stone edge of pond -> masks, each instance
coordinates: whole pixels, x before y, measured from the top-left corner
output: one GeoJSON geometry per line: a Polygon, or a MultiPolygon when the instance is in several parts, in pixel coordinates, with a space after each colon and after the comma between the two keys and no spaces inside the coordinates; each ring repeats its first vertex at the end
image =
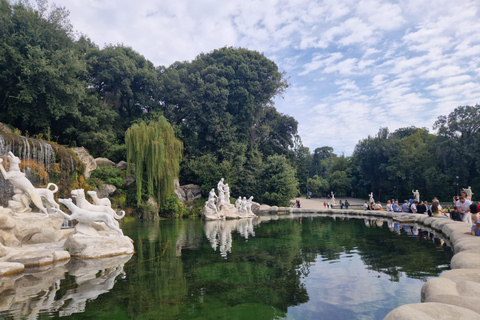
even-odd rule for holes
{"type": "Polygon", "coordinates": [[[397,221],[419,223],[443,234],[450,241],[454,254],[451,261],[451,270],[445,272],[437,278],[430,279],[423,286],[421,290],[421,303],[403,305],[392,310],[384,319],[389,320],[436,319],[480,319],[480,237],[473,236],[464,232],[471,232],[471,226],[463,222],[459,222],[447,219],[429,217],[424,214],[401,213],[381,211],[347,210],[332,209],[318,210],[284,207],[272,207],[268,211],[259,214],[321,213],[326,214],[345,214],[363,216],[375,216],[392,219],[397,221]]]}

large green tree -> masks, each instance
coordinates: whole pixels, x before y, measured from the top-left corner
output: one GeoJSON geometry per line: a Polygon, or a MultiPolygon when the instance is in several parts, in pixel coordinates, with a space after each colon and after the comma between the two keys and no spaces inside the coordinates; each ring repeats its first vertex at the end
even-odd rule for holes
{"type": "Polygon", "coordinates": [[[63,118],[79,114],[78,103],[85,98],[85,84],[82,79],[86,72],[86,63],[71,36],[71,26],[67,18],[69,13],[63,8],[54,6],[50,8],[46,7],[46,2],[39,2],[39,7],[35,8],[23,2],[19,2],[11,4],[6,0],[0,0],[0,121],[8,123],[32,134],[46,133],[51,131],[53,135],[60,135],[64,128],[63,118]]]}
{"type": "Polygon", "coordinates": [[[176,138],[173,128],[163,116],[159,116],[158,118],[147,123],[142,121],[131,126],[126,132],[125,137],[127,152],[127,163],[134,169],[136,181],[136,196],[138,206],[144,199],[142,199],[143,183],[145,181],[147,185],[147,196],[155,196],[160,205],[164,204],[167,198],[173,193],[174,185],[174,179],[178,177],[179,169],[179,165],[182,155],[182,142],[176,138]]]}

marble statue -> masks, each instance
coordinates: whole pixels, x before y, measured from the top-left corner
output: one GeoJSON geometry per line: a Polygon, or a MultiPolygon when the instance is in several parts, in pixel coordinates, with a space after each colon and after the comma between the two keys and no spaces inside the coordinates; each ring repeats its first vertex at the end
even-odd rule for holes
{"type": "Polygon", "coordinates": [[[236,219],[250,217],[255,217],[251,209],[253,196],[247,202],[246,198],[239,197],[235,202],[235,204],[230,203],[230,188],[228,184],[224,182],[224,178],[221,178],[217,185],[218,197],[215,193],[214,188],[210,191],[208,200],[205,204],[203,211],[203,215],[206,220],[231,219],[236,219]]]}
{"type": "Polygon", "coordinates": [[[21,208],[21,212],[25,212],[29,209],[30,201],[41,211],[48,217],[48,210],[44,206],[42,200],[45,200],[48,206],[59,209],[59,205],[54,201],[54,193],[58,191],[58,187],[54,183],[49,183],[46,188],[35,188],[30,181],[26,178],[25,173],[20,171],[19,165],[21,162],[19,158],[15,156],[12,152],[8,152],[7,157],[9,161],[10,165],[9,171],[6,171],[2,164],[3,160],[0,157],[0,170],[4,178],[10,181],[14,188],[14,197],[12,207],[16,207],[17,210],[21,208]],[[49,188],[53,186],[53,191],[49,188]]]}
{"type": "Polygon", "coordinates": [[[253,196],[251,196],[247,201],[246,199],[245,210],[246,208],[246,213],[248,217],[255,216],[253,213],[251,207],[252,209],[253,196]]]}
{"type": "Polygon", "coordinates": [[[335,196],[332,190],[331,195],[330,203],[332,206],[335,205],[335,196]]]}
{"type": "Polygon", "coordinates": [[[113,218],[114,218],[118,220],[122,219],[125,215],[125,211],[121,211],[121,213],[119,216],[111,207],[100,205],[94,205],[88,202],[85,197],[84,189],[75,189],[77,190],[72,190],[71,193],[72,197],[75,198],[76,204],[79,208],[89,211],[96,212],[104,212],[108,214],[113,218]]]}
{"type": "Polygon", "coordinates": [[[416,191],[412,190],[412,194],[414,195],[416,200],[419,202],[420,200],[420,195],[418,189],[416,191]]]}
{"type": "Polygon", "coordinates": [[[463,188],[463,190],[461,191],[463,191],[467,194],[467,198],[470,200],[472,200],[472,198],[473,194],[470,186],[467,188],[463,188]]]}
{"type": "Polygon", "coordinates": [[[111,208],[111,203],[110,199],[106,198],[99,198],[96,191],[87,191],[87,193],[91,198],[94,204],[96,205],[100,205],[107,206],[111,208]]]}
{"type": "Polygon", "coordinates": [[[212,199],[215,201],[216,198],[218,198],[216,194],[215,193],[214,189],[213,187],[209,193],[209,197],[208,198],[209,200],[212,199]]]}
{"type": "Polygon", "coordinates": [[[373,195],[373,193],[372,191],[369,195],[369,203],[375,203],[373,195]]]}
{"type": "Polygon", "coordinates": [[[205,202],[205,203],[203,211],[203,217],[207,220],[218,220],[223,218],[219,215],[219,213],[217,207],[215,203],[215,198],[211,197],[205,202]]]}
{"type": "Polygon", "coordinates": [[[228,183],[226,184],[224,184],[224,193],[226,202],[230,203],[230,189],[228,183]]]}
{"type": "Polygon", "coordinates": [[[217,185],[218,198],[219,197],[224,196],[224,178],[221,178],[217,185]]]}
{"type": "Polygon", "coordinates": [[[235,208],[240,209],[242,199],[240,195],[237,200],[235,202],[235,208]]]}
{"type": "Polygon", "coordinates": [[[93,222],[103,222],[111,229],[116,231],[120,235],[118,236],[123,236],[123,233],[121,229],[115,225],[115,221],[113,217],[108,212],[91,211],[81,208],[74,204],[73,203],[72,199],[59,199],[59,202],[65,205],[72,213],[70,216],[59,209],[53,208],[51,209],[62,215],[69,220],[76,220],[80,223],[87,225],[93,222]]]}

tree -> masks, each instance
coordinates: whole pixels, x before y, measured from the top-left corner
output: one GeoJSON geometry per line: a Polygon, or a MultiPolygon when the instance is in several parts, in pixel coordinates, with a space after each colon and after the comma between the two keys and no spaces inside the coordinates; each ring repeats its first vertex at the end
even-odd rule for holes
{"type": "Polygon", "coordinates": [[[0,0],[0,72],[0,121],[8,123],[31,134],[35,134],[51,132],[54,136],[60,136],[63,131],[64,125],[63,121],[65,117],[78,115],[78,103],[85,98],[85,83],[81,80],[86,71],[86,64],[84,58],[77,49],[76,45],[71,36],[71,26],[68,20],[68,11],[59,7],[46,8],[46,2],[40,2],[38,11],[24,2],[10,4],[5,0],[0,0]]]}
{"type": "Polygon", "coordinates": [[[267,158],[263,167],[260,179],[262,194],[260,200],[267,204],[282,206],[288,206],[289,202],[297,193],[297,185],[298,183],[295,178],[295,171],[289,164],[285,156],[278,155],[274,155],[267,158]]]}
{"type": "Polygon", "coordinates": [[[148,191],[148,196],[153,196],[156,190],[156,198],[160,205],[164,204],[166,200],[172,193],[174,189],[174,178],[178,177],[180,159],[181,161],[183,143],[175,137],[173,128],[163,116],[159,116],[156,121],[153,120],[148,123],[142,121],[131,126],[127,131],[125,135],[125,141],[127,149],[127,159],[130,169],[134,166],[136,184],[137,204],[139,205],[142,200],[142,191],[144,178],[146,180],[148,191]]]}

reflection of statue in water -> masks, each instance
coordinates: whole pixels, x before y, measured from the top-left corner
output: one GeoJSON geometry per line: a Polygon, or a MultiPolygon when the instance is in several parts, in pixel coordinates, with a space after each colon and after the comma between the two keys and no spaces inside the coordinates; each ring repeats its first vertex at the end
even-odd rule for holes
{"type": "Polygon", "coordinates": [[[369,202],[370,204],[375,202],[373,197],[373,193],[372,191],[369,195],[369,202]]]}
{"type": "Polygon", "coordinates": [[[412,190],[412,194],[414,195],[416,200],[419,201],[420,201],[420,195],[418,189],[416,191],[412,190]]]}
{"type": "Polygon", "coordinates": [[[472,197],[473,195],[470,185],[469,187],[465,189],[464,187],[463,190],[467,195],[467,198],[472,201],[472,197]]]}

